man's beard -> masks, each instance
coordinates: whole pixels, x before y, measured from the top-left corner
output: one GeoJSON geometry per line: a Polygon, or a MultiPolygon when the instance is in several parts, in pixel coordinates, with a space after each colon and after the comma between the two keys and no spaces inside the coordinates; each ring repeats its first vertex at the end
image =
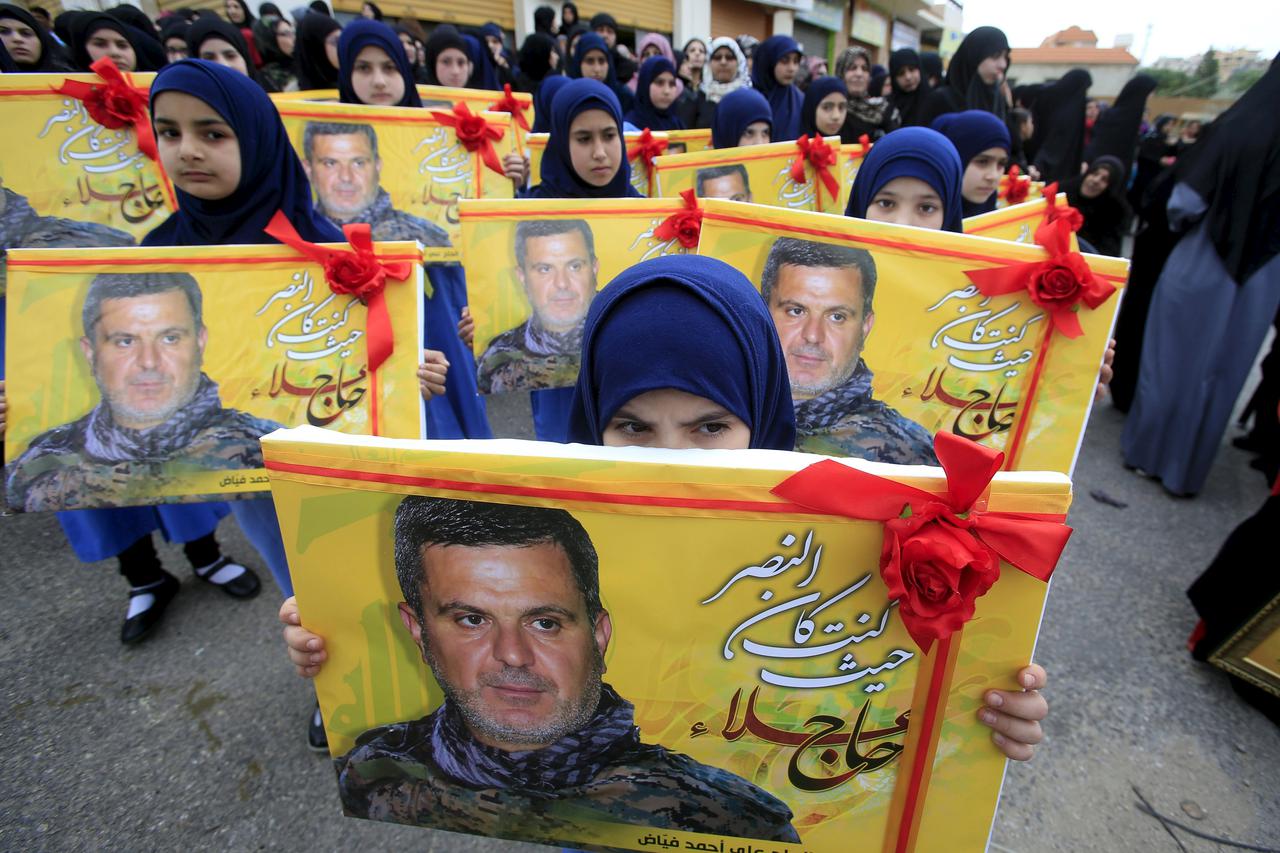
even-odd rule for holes
{"type": "Polygon", "coordinates": [[[592,644],[591,667],[584,685],[583,693],[576,702],[557,697],[550,715],[540,723],[529,727],[518,727],[492,719],[486,713],[486,705],[480,693],[482,687],[527,687],[550,692],[556,689],[550,681],[526,669],[506,666],[501,673],[482,673],[478,678],[481,688],[465,691],[447,681],[424,636],[423,657],[449,701],[458,709],[469,730],[494,742],[520,745],[535,744],[549,745],[572,733],[584,728],[594,716],[600,701],[604,662],[598,647],[592,644]]]}
{"type": "Polygon", "coordinates": [[[370,207],[377,198],[377,185],[375,182],[373,191],[355,202],[349,206],[337,206],[332,203],[332,199],[321,199],[322,205],[326,214],[337,219],[346,220],[356,216],[370,207]]]}
{"type": "MultiPolygon", "coordinates": [[[[127,423],[149,423],[149,427],[131,427],[135,429],[147,429],[167,422],[193,399],[201,381],[201,364],[198,360],[190,373],[190,378],[184,386],[176,387],[168,403],[158,409],[137,409],[127,404],[124,399],[125,394],[113,392],[104,385],[95,370],[94,377],[102,399],[108,405],[114,422],[121,427],[127,423]]],[[[131,379],[158,382],[164,381],[167,377],[157,371],[144,371],[131,379]]]]}
{"type": "MultiPolygon", "coordinates": [[[[832,373],[830,377],[819,384],[805,385],[792,380],[791,385],[793,397],[813,398],[841,385],[849,379],[856,370],[859,358],[855,355],[848,362],[832,373]]],[[[802,346],[797,349],[789,351],[789,355],[797,355],[812,358],[824,358],[827,354],[819,348],[813,348],[802,346]]]]}

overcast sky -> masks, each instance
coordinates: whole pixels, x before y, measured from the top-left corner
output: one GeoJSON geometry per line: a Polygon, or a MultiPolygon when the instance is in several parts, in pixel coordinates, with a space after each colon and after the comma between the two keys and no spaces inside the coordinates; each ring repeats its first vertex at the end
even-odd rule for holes
{"type": "Polygon", "coordinates": [[[1005,31],[1012,47],[1036,47],[1050,34],[1074,24],[1097,34],[1100,47],[1111,47],[1117,34],[1133,34],[1132,53],[1149,65],[1161,56],[1187,56],[1202,52],[1211,46],[1218,49],[1242,47],[1258,50],[1272,58],[1280,48],[1280,4],[1275,0],[1219,0],[1209,3],[1180,0],[1072,0],[1068,2],[1043,2],[1039,0],[963,0],[963,27],[966,32],[983,25],[994,25],[1005,31]],[[1151,28],[1148,42],[1147,27],[1151,28]]]}

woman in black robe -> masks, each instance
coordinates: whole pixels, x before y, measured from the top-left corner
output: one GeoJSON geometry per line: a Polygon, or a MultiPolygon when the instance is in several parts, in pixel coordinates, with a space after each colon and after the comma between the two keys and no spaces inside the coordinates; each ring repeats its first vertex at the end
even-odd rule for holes
{"type": "Polygon", "coordinates": [[[1083,69],[1073,69],[1056,82],[1043,88],[1036,98],[1033,110],[1035,130],[1028,152],[1043,182],[1062,182],[1079,175],[1083,161],[1085,108],[1088,89],[1092,82],[1091,74],[1083,69]]]}
{"type": "Polygon", "coordinates": [[[960,44],[948,67],[944,83],[929,93],[920,120],[921,125],[929,126],[935,118],[946,113],[975,109],[991,112],[1002,118],[1006,116],[1008,106],[1000,86],[1009,68],[1010,47],[1005,33],[997,28],[985,26],[972,30],[960,44]]]}

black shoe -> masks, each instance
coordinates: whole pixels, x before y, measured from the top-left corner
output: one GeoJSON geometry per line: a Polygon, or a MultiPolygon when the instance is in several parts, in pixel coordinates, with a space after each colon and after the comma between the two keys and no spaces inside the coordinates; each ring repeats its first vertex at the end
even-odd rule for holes
{"type": "Polygon", "coordinates": [[[318,703],[313,713],[309,718],[307,738],[308,747],[313,751],[328,754],[329,750],[327,737],[318,703]]]}
{"type": "Polygon", "coordinates": [[[180,582],[173,576],[163,571],[163,579],[142,587],[130,588],[130,611],[133,615],[127,616],[121,631],[121,642],[128,645],[139,643],[150,635],[161,623],[165,610],[180,588],[180,582]],[[144,596],[151,596],[151,603],[144,608],[134,613],[135,599],[140,599],[144,596]]]}
{"type": "Polygon", "coordinates": [[[228,557],[224,556],[213,564],[200,569],[193,569],[197,577],[221,590],[233,598],[246,599],[256,596],[260,590],[261,585],[256,573],[228,557]],[[231,575],[223,580],[217,580],[220,573],[224,576],[231,575]],[[239,574],[234,574],[233,570],[239,568],[239,574]]]}

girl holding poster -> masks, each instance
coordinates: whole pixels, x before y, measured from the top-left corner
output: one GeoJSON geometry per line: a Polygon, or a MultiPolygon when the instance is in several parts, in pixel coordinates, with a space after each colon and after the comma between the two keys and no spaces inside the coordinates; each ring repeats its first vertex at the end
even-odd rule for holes
{"type": "Polygon", "coordinates": [[[792,141],[801,135],[801,111],[803,95],[793,82],[798,71],[801,55],[800,47],[794,39],[786,35],[774,35],[762,42],[756,50],[752,70],[752,83],[769,101],[773,114],[772,141],[792,141]]]}
{"type": "Polygon", "coordinates": [[[773,117],[771,107],[763,95],[750,87],[729,93],[722,99],[716,111],[712,125],[712,147],[717,149],[764,144],[768,144],[771,140],[773,117]]]}
{"type": "MultiPolygon", "coordinates": [[[[569,417],[569,439],[583,444],[681,449],[794,449],[795,423],[785,358],[767,306],[744,275],[723,262],[706,256],[673,255],[642,262],[619,275],[594,298],[584,328],[581,367],[569,417]],[[681,324],[653,324],[654,316],[680,316],[681,324]]],[[[1027,761],[1043,736],[1039,721],[1046,717],[1049,706],[1037,691],[1045,685],[1045,671],[1036,664],[1020,669],[1016,679],[1025,691],[986,690],[978,719],[995,730],[993,741],[1006,757],[1027,761]]],[[[303,677],[315,677],[327,658],[323,639],[302,627],[295,600],[290,597],[279,611],[290,658],[303,677]]]]}
{"type": "Polygon", "coordinates": [[[1000,181],[1008,165],[1012,146],[1010,132],[1005,122],[987,111],[968,110],[962,112],[945,114],[934,120],[932,128],[947,137],[954,144],[964,168],[962,187],[962,211],[965,218],[995,210],[1000,181]]]}

